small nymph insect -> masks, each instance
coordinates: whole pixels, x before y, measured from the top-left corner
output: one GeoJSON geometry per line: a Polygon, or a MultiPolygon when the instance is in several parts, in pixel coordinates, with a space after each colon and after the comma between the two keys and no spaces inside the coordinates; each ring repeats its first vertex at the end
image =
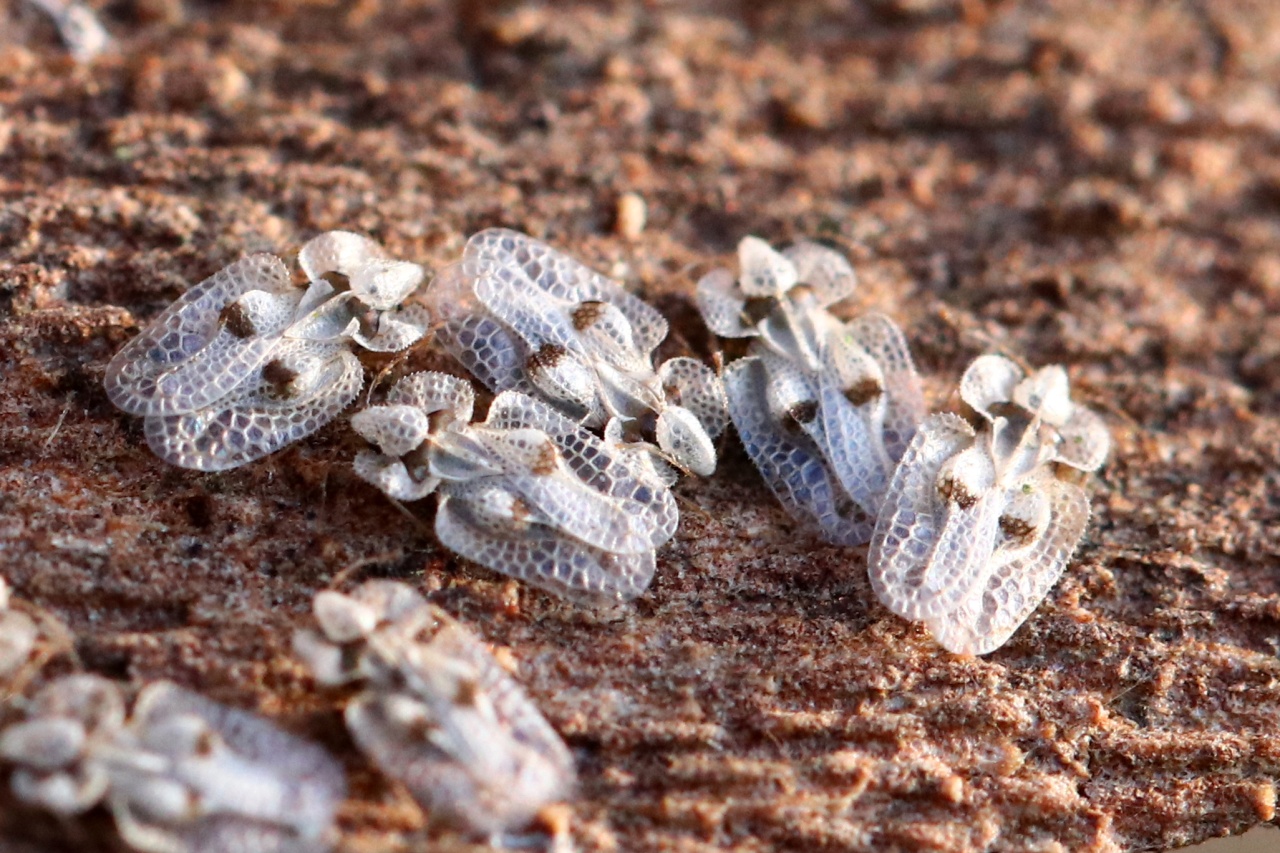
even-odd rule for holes
{"type": "Polygon", "coordinates": [[[512,391],[500,393],[492,402],[485,422],[470,424],[474,401],[471,383],[445,374],[426,372],[401,379],[389,394],[386,405],[369,407],[353,416],[351,426],[379,450],[362,451],[354,461],[356,473],[396,500],[415,500],[433,493],[440,495],[434,530],[444,546],[495,571],[516,577],[563,596],[595,604],[631,599],[647,587],[655,568],[654,551],[673,536],[679,514],[670,491],[652,479],[638,460],[605,443],[537,398],[512,391]]]}
{"type": "Polygon", "coordinates": [[[1001,646],[1031,613],[1056,582],[1084,532],[1089,516],[1089,500],[1081,486],[1059,479],[1054,467],[1059,464],[1085,472],[1099,469],[1109,450],[1109,434],[1099,416],[1069,399],[1067,373],[1059,366],[1045,367],[1029,375],[1008,358],[990,355],[977,358],[962,377],[961,398],[982,417],[977,430],[953,414],[930,415],[921,425],[894,474],[870,546],[868,561],[871,586],[882,603],[897,615],[925,623],[941,646],[955,653],[985,654],[1001,646]]]}
{"type": "Polygon", "coordinates": [[[699,282],[696,301],[710,329],[724,337],[753,338],[748,356],[730,365],[723,373],[730,415],[749,455],[789,514],[816,525],[829,542],[858,545],[868,540],[891,473],[924,413],[921,384],[900,329],[887,316],[871,313],[843,323],[826,309],[851,295],[857,282],[853,269],[841,255],[819,244],[802,242],[780,254],[756,237],[746,237],[739,245],[740,275],[737,281],[727,269],[712,270],[699,282]]]}
{"type": "Polygon", "coordinates": [[[94,676],[72,676],[50,684],[35,697],[25,722],[9,727],[0,737],[0,756],[18,765],[11,782],[17,798],[60,814],[73,816],[103,801],[111,810],[122,838],[133,848],[148,853],[223,853],[245,850],[291,853],[328,849],[335,807],[345,794],[345,782],[338,764],[325,751],[279,730],[258,716],[219,705],[167,682],[152,683],[141,692],[126,723],[124,700],[115,684],[94,676]]]}
{"type": "Polygon", "coordinates": [[[321,631],[301,631],[295,638],[295,651],[308,663],[318,682],[329,686],[360,682],[364,688],[346,706],[345,719],[356,744],[388,775],[400,781],[429,813],[430,821],[480,836],[496,836],[525,830],[546,807],[569,796],[575,785],[573,759],[561,739],[514,680],[471,632],[402,583],[372,580],[349,596],[327,590],[316,595],[313,606],[321,631]]]}
{"type": "Polygon", "coordinates": [[[352,345],[381,352],[403,349],[422,336],[422,326],[393,315],[394,308],[422,281],[423,270],[415,264],[388,259],[372,240],[346,232],[328,232],[311,240],[300,252],[299,263],[310,284],[305,290],[295,287],[282,260],[263,253],[242,258],[189,290],[116,354],[108,366],[104,382],[110,400],[123,411],[143,416],[147,443],[158,456],[175,465],[207,471],[230,469],[260,458],[320,429],[354,400],[363,384],[363,369],[352,345]]]}
{"type": "Polygon", "coordinates": [[[713,441],[728,423],[720,381],[708,367],[692,358],[674,358],[653,369],[653,352],[669,331],[666,321],[655,309],[625,291],[619,284],[529,236],[505,229],[486,229],[468,240],[462,261],[444,270],[431,284],[431,309],[442,321],[439,336],[442,345],[493,392],[513,390],[541,396],[566,415],[596,429],[614,420],[614,432],[629,439],[642,439],[656,445],[674,465],[700,475],[711,475],[717,462],[713,441]]]}

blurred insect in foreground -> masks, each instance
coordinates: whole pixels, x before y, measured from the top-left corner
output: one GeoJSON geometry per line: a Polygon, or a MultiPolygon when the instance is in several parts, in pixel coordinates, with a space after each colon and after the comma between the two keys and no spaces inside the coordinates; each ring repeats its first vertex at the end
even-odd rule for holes
{"type": "Polygon", "coordinates": [[[152,683],[142,691],[127,722],[122,695],[114,683],[96,676],[78,674],[49,683],[31,701],[25,719],[0,733],[0,758],[16,764],[10,782],[17,799],[64,816],[77,815],[104,801],[111,811],[123,840],[135,849],[149,853],[229,853],[236,850],[264,853],[308,853],[329,848],[335,808],[345,795],[345,784],[339,764],[320,748],[280,731],[261,717],[217,704],[167,682],[152,683]]]}
{"type": "MultiPolygon", "coordinates": [[[[439,335],[442,345],[494,393],[510,389],[540,396],[563,413],[591,428],[605,427],[612,443],[656,446],[674,466],[706,477],[715,471],[716,457],[713,441],[728,423],[722,386],[712,370],[693,358],[672,358],[654,370],[653,351],[667,335],[668,323],[655,309],[628,293],[617,283],[543,243],[518,232],[497,228],[481,231],[468,240],[462,261],[444,270],[432,283],[430,308],[443,319],[439,335]]],[[[656,468],[668,482],[675,476],[659,461],[656,468]]]]}
{"type": "Polygon", "coordinates": [[[723,373],[730,415],[747,452],[773,492],[793,517],[814,524],[829,542],[858,545],[868,540],[892,472],[925,411],[921,386],[901,330],[885,314],[869,313],[843,323],[826,309],[852,295],[857,279],[846,258],[823,246],[804,241],[780,253],[758,238],[746,237],[739,243],[740,274],[737,281],[727,269],[715,269],[698,282],[697,303],[709,328],[722,337],[753,339],[748,356],[729,365],[723,373]]]}
{"type": "Polygon", "coordinates": [[[404,784],[434,822],[500,842],[503,835],[527,829],[540,817],[555,835],[562,834],[548,806],[569,797],[576,783],[572,757],[563,742],[526,695],[475,635],[403,583],[371,580],[349,595],[326,590],[317,594],[312,605],[321,631],[299,631],[293,645],[322,686],[360,684],[362,689],[345,707],[345,722],[356,744],[383,772],[404,784]]]}
{"type": "Polygon", "coordinates": [[[1110,438],[1100,417],[1069,399],[1067,372],[1060,366],[1045,367],[1029,375],[1008,358],[990,355],[977,358],[961,378],[961,398],[982,417],[976,430],[957,415],[932,414],[921,425],[894,474],[870,546],[868,561],[871,585],[883,605],[904,618],[924,622],[942,647],[959,654],[985,654],[1001,646],[1032,612],[1056,582],[1082,536],[1090,514],[1088,498],[1081,486],[1058,479],[1056,464],[1088,472],[1099,468],[1107,455],[1110,438]]]}
{"type": "Polygon", "coordinates": [[[384,405],[370,407],[352,416],[352,427],[378,449],[362,451],[353,463],[357,474],[396,500],[417,500],[433,493],[440,495],[434,530],[444,546],[493,570],[522,579],[559,595],[596,604],[630,599],[647,588],[655,568],[655,549],[673,537],[679,514],[669,489],[651,479],[647,469],[635,458],[608,445],[538,399],[513,391],[500,393],[491,403],[485,422],[470,424],[475,399],[469,381],[426,371],[399,380],[384,405]]]}
{"type": "Polygon", "coordinates": [[[68,51],[75,60],[82,63],[90,62],[107,49],[112,43],[111,37],[99,20],[91,7],[75,0],[29,0],[31,4],[40,9],[52,19],[68,51]]]}
{"type": "Polygon", "coordinates": [[[107,368],[105,386],[111,402],[128,413],[143,416],[147,443],[159,457],[177,466],[212,471],[234,468],[260,458],[320,429],[354,400],[363,384],[363,368],[352,347],[381,352],[403,350],[422,336],[424,325],[395,312],[398,306],[421,282],[424,270],[416,264],[389,259],[375,242],[350,232],[327,232],[308,242],[299,253],[299,264],[309,283],[305,290],[295,287],[284,263],[274,255],[256,254],[238,260],[186,292],[114,356],[107,368]]]}

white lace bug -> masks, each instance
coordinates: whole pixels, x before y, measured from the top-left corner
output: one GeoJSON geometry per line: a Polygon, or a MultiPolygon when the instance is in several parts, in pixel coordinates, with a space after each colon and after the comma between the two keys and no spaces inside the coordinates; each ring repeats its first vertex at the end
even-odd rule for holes
{"type": "Polygon", "coordinates": [[[740,275],[736,280],[727,269],[712,270],[698,284],[696,299],[707,325],[720,336],[753,338],[748,356],[726,367],[723,378],[731,417],[747,452],[776,496],[792,516],[816,525],[828,542],[858,545],[868,540],[891,473],[924,413],[922,387],[900,329],[888,317],[873,312],[842,323],[826,309],[853,294],[856,274],[844,257],[821,245],[804,241],[780,253],[758,238],[746,237],[739,244],[740,275]]]}
{"type": "Polygon", "coordinates": [[[304,853],[329,848],[335,807],[345,795],[345,783],[338,763],[320,748],[280,731],[261,717],[217,704],[167,682],[152,683],[141,692],[127,721],[124,701],[116,685],[97,676],[77,675],[48,684],[30,703],[26,720],[0,733],[0,757],[17,765],[10,782],[17,798],[64,816],[76,815],[103,801],[112,812],[122,839],[134,849],[148,853],[228,853],[250,850],[266,853],[304,853]]]}
{"type": "Polygon", "coordinates": [[[347,232],[326,232],[305,244],[298,262],[310,282],[305,291],[295,287],[283,262],[271,255],[256,254],[238,260],[186,292],[113,357],[103,380],[110,400],[123,411],[143,416],[147,443],[160,458],[178,466],[207,471],[232,469],[275,451],[320,429],[353,401],[363,385],[363,369],[351,346],[378,351],[402,350],[422,336],[424,325],[394,314],[395,307],[422,282],[423,270],[415,264],[388,259],[373,240],[347,232]]]}
{"type": "Polygon", "coordinates": [[[345,708],[346,725],[360,748],[387,775],[402,782],[427,811],[432,822],[494,839],[527,828],[545,808],[570,796],[576,783],[572,757],[561,739],[522,690],[475,635],[403,583],[370,580],[349,596],[328,590],[317,594],[312,605],[321,631],[298,631],[293,645],[322,685],[360,684],[362,689],[345,708]]]}
{"type": "Polygon", "coordinates": [[[977,430],[953,414],[932,415],[923,422],[894,474],[870,545],[868,561],[872,589],[887,608],[905,618],[926,623],[938,643],[954,653],[982,655],[1002,646],[1055,584],[1081,537],[1089,517],[1089,501],[1083,488],[1056,477],[1055,463],[1090,472],[1100,467],[1109,451],[1108,429],[1097,415],[1069,399],[1067,373],[1059,366],[1045,367],[1029,375],[1007,357],[988,355],[977,358],[962,377],[960,395],[983,419],[977,430]]]}
{"type": "Polygon", "coordinates": [[[716,455],[713,442],[727,424],[724,394],[718,378],[710,368],[693,358],[674,358],[653,369],[653,352],[668,332],[667,323],[655,309],[630,294],[618,284],[546,244],[513,230],[492,228],[470,237],[461,262],[443,270],[432,283],[430,305],[441,321],[439,338],[443,346],[493,392],[514,390],[543,397],[562,412],[594,429],[616,420],[615,433],[655,444],[677,467],[706,477],[715,471],[716,455]]]}
{"type": "Polygon", "coordinates": [[[629,600],[645,590],[655,569],[654,551],[673,536],[679,517],[672,494],[635,458],[602,441],[537,398],[513,391],[502,392],[492,401],[485,422],[470,424],[474,400],[470,382],[443,374],[424,371],[400,380],[389,393],[386,404],[367,408],[352,417],[352,427],[378,449],[360,452],[354,463],[356,473],[394,499],[415,500],[433,493],[440,495],[434,529],[442,545],[477,563],[569,598],[595,604],[629,600]]]}

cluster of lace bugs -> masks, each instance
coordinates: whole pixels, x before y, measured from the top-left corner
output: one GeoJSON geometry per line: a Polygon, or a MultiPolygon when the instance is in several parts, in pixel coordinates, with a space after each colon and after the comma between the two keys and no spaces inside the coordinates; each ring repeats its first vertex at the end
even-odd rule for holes
{"type": "MultiPolygon", "coordinates": [[[[664,318],[620,285],[525,234],[492,228],[470,238],[461,261],[443,269],[423,291],[424,271],[355,234],[329,231],[303,246],[298,260],[307,285],[295,288],[285,263],[265,254],[243,258],[187,292],[112,359],[105,382],[113,403],[144,418],[147,441],[161,459],[203,471],[243,466],[315,431],[350,406],[365,383],[357,350],[399,352],[434,332],[436,340],[495,395],[484,421],[473,422],[475,394],[467,380],[433,371],[406,376],[350,420],[370,446],[353,461],[356,474],[399,502],[437,495],[436,533],[443,545],[478,563],[588,605],[624,602],[644,592],[654,572],[656,551],[674,535],[679,516],[670,489],[681,471],[708,477],[716,469],[716,439],[731,421],[752,461],[787,511],[834,545],[870,544],[868,566],[873,590],[886,608],[922,623],[948,651],[982,655],[1002,645],[1053,586],[1084,531],[1090,508],[1083,488],[1058,476],[1059,465],[1093,472],[1106,458],[1110,437],[1099,417],[1070,400],[1066,372],[1056,365],[1029,373],[1002,356],[981,356],[964,372],[959,395],[975,414],[975,424],[953,414],[927,415],[920,381],[902,331],[884,314],[838,320],[828,309],[853,293],[857,277],[843,255],[806,241],[781,252],[750,236],[739,247],[740,273],[717,268],[698,282],[696,300],[708,327],[722,337],[751,339],[748,354],[717,373],[689,357],[653,365],[653,352],[668,332],[664,318]]],[[[467,630],[402,584],[374,582],[349,595],[322,591],[314,602],[320,632],[300,631],[294,647],[322,686],[357,686],[345,713],[354,740],[381,770],[402,782],[435,819],[492,839],[527,828],[574,787],[570,753],[521,690],[467,630]]],[[[100,683],[73,679],[48,686],[31,707],[32,720],[0,734],[0,756],[18,764],[17,795],[65,815],[106,801],[130,844],[141,850],[213,851],[224,833],[249,833],[263,849],[323,849],[331,835],[332,806],[343,790],[318,760],[261,768],[251,745],[238,755],[222,721],[239,713],[184,697],[178,726],[204,732],[201,748],[120,768],[120,741],[147,743],[152,688],[145,689],[129,724],[121,711],[86,711],[86,696],[123,708],[100,683]],[[253,805],[232,797],[236,772],[275,794],[253,805]],[[299,796],[320,807],[304,812],[291,805],[299,796]],[[197,806],[175,811],[179,791],[197,806]]],[[[32,620],[0,612],[0,630],[12,643],[0,663],[26,657],[35,641],[32,620]]],[[[236,730],[274,732],[265,721],[237,718],[236,730]]],[[[553,843],[563,842],[563,827],[550,821],[553,843]]]]}
{"type": "MultiPolygon", "coordinates": [[[[144,685],[129,708],[120,685],[96,675],[72,674],[48,682],[29,700],[20,700],[26,717],[0,731],[0,762],[11,765],[10,786],[17,800],[68,819],[101,805],[111,812],[123,842],[142,853],[320,853],[336,843],[335,812],[347,793],[341,766],[325,749],[282,731],[262,717],[222,705],[163,680],[144,685]]],[[[571,795],[576,778],[571,753],[516,682],[475,635],[403,583],[371,580],[349,595],[324,590],[313,599],[318,630],[297,631],[294,649],[321,687],[348,691],[344,719],[354,741],[379,769],[401,784],[426,811],[432,823],[494,844],[569,850],[566,815],[556,804],[571,795]]],[[[0,610],[0,637],[8,650],[6,678],[21,665],[36,664],[37,649],[66,631],[58,624],[17,620],[10,609],[0,610]]]]}
{"type": "Polygon", "coordinates": [[[416,343],[431,327],[440,345],[497,396],[484,422],[472,423],[474,394],[467,381],[435,372],[404,377],[385,398],[352,417],[352,425],[372,446],[355,460],[356,474],[399,501],[439,495],[436,532],[447,548],[497,571],[588,604],[624,602],[644,591],[653,575],[655,551],[673,536],[678,516],[669,489],[680,471],[709,477],[716,467],[715,440],[731,420],[747,452],[785,509],[837,545],[871,544],[869,569],[876,594],[892,611],[927,624],[941,644],[955,652],[984,653],[1002,644],[1053,585],[1083,532],[1089,505],[1080,487],[1057,478],[1057,465],[1096,471],[1107,454],[1108,434],[1099,418],[1070,401],[1065,371],[1056,365],[1028,374],[1007,358],[985,355],[968,367],[960,395],[979,417],[976,431],[926,412],[921,385],[903,333],[889,317],[873,312],[842,322],[828,310],[854,293],[856,277],[846,258],[828,247],[803,241],[780,253],[754,236],[740,242],[738,276],[719,268],[699,280],[695,298],[708,327],[722,337],[751,339],[748,354],[717,373],[693,358],[673,358],[655,367],[652,355],[669,330],[661,314],[600,273],[524,234],[489,228],[468,240],[461,260],[440,271],[425,289],[421,266],[387,258],[374,243],[351,233],[329,232],[307,243],[298,257],[308,287],[294,288],[283,262],[268,255],[246,257],[190,290],[111,360],[105,386],[116,405],[146,418],[147,440],[160,457],[179,465],[210,471],[247,463],[313,431],[349,406],[364,383],[356,348],[395,352],[416,343]]]}

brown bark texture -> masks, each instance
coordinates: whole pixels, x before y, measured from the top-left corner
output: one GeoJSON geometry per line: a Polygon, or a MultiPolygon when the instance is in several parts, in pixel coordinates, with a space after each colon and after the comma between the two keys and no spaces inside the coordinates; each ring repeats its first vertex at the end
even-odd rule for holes
{"type": "MultiPolygon", "coordinates": [[[[1273,820],[1280,764],[1280,9],[1269,1],[939,0],[507,3],[376,0],[138,0],[94,3],[116,44],[92,64],[75,65],[35,7],[11,0],[0,8],[0,563],[17,596],[66,621],[79,663],[60,656],[27,687],[76,666],[136,685],[163,676],[271,718],[342,756],[353,790],[340,815],[344,851],[424,850],[422,813],[359,756],[340,725],[341,697],[314,687],[288,647],[317,590],[363,577],[405,578],[519,661],[519,677],[575,753],[581,778],[573,834],[583,850],[1093,851],[1166,849],[1273,820]],[[457,257],[467,235],[494,224],[523,229],[617,277],[668,314],[674,331],[663,352],[710,358],[717,349],[690,300],[698,275],[733,258],[739,237],[830,239],[854,260],[861,286],[843,313],[880,309],[904,325],[936,410],[958,409],[954,385],[970,358],[987,351],[1068,366],[1075,396],[1102,411],[1113,431],[1113,456],[1088,486],[1095,514],[1063,580],[1004,648],[979,660],[951,657],[873,600],[864,549],[828,547],[783,514],[730,434],[715,478],[679,484],[683,521],[647,595],[613,613],[588,613],[459,561],[433,542],[429,500],[408,518],[350,472],[360,442],[342,419],[287,450],[235,471],[209,475],[167,467],[145,448],[140,420],[113,410],[100,385],[108,357],[185,288],[248,251],[291,252],[322,229],[359,230],[434,270],[457,257]]],[[[105,812],[63,824],[14,805],[0,798],[0,850],[117,850],[105,812]]],[[[447,363],[421,348],[392,370],[447,363]]]]}

